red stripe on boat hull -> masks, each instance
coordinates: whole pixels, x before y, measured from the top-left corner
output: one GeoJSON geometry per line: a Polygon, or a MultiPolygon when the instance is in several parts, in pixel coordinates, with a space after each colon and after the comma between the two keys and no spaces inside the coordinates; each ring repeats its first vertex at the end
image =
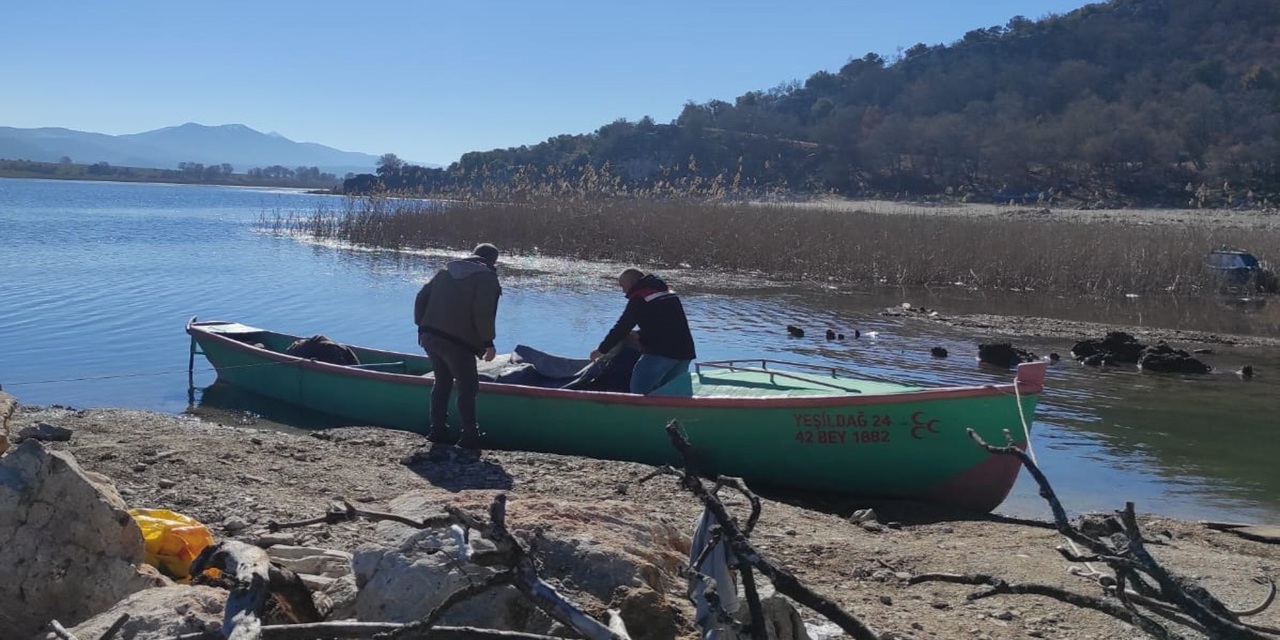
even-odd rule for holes
{"type": "MultiPolygon", "coordinates": [[[[986,460],[938,485],[925,496],[928,500],[942,504],[952,505],[985,513],[989,513],[1005,500],[1015,483],[1022,466],[1021,461],[1016,456],[1000,454],[992,454],[986,460]]],[[[1015,445],[1025,451],[1026,443],[1015,445]]]]}

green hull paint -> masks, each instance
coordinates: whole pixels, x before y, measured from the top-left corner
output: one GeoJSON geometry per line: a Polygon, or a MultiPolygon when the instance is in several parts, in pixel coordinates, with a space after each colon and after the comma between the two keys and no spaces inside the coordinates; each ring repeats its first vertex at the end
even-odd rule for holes
{"type": "MultiPolygon", "coordinates": [[[[477,414],[487,447],[544,452],[655,464],[680,463],[663,427],[672,419],[680,421],[706,472],[744,477],[752,483],[879,497],[929,499],[987,511],[1005,498],[1020,468],[1012,456],[994,456],[976,446],[965,432],[971,427],[988,442],[1004,445],[1006,428],[1020,446],[1026,443],[1013,385],[935,389],[867,382],[876,392],[848,393],[822,387],[832,379],[818,374],[789,379],[800,389],[785,397],[723,393],[730,388],[740,390],[752,377],[768,393],[768,376],[701,367],[693,376],[694,397],[663,397],[542,389],[482,382],[477,414]]],[[[296,337],[225,323],[194,323],[188,326],[193,342],[218,371],[220,380],[268,397],[368,424],[426,433],[431,389],[430,364],[424,356],[358,349],[362,370],[299,359],[279,353],[296,337]]],[[[1044,371],[1038,362],[1026,371],[1029,381],[1020,385],[1022,412],[1030,425],[1044,371]]]]}

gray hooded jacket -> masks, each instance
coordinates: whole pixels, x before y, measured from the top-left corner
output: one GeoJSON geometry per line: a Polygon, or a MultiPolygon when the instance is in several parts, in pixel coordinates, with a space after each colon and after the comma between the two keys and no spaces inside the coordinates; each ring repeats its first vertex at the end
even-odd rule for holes
{"type": "Polygon", "coordinates": [[[422,287],[415,299],[414,320],[419,332],[438,336],[464,346],[479,355],[494,345],[496,312],[501,289],[495,269],[476,256],[451,262],[422,287]]]}

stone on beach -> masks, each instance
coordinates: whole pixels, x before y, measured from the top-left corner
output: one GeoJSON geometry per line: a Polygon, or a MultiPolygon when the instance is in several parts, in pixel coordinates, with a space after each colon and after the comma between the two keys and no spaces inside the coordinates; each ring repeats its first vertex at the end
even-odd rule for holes
{"type": "Polygon", "coordinates": [[[119,602],[109,610],[99,614],[68,630],[76,637],[83,639],[100,638],[125,613],[130,617],[113,637],[134,640],[170,640],[181,635],[199,633],[220,633],[227,591],[215,587],[192,585],[173,585],[136,592],[119,602]]]}
{"type": "Polygon", "coordinates": [[[107,609],[134,592],[165,582],[157,573],[141,570],[144,560],[143,535],[111,481],[103,476],[83,470],[70,454],[47,451],[39,441],[27,440],[0,458],[0,562],[0,627],[17,639],[31,636],[52,619],[71,626],[107,609]]]}

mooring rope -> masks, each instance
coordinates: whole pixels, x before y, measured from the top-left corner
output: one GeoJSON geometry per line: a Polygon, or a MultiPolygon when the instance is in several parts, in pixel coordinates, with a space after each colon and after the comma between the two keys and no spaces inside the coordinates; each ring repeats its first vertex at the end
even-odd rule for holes
{"type": "MultiPolygon", "coordinates": [[[[1014,394],[1018,409],[1020,421],[1023,429],[1026,445],[1026,453],[1033,463],[1038,464],[1032,444],[1030,432],[1021,400],[1020,387],[1016,379],[1014,385],[1014,394]]],[[[1105,575],[1099,571],[1088,561],[1080,561],[1085,568],[1083,570],[1075,566],[1068,566],[1068,573],[1096,580],[1105,575]]],[[[1063,534],[1063,538],[1074,554],[1078,557],[1084,554],[1072,539],[1063,534]]]]}
{"type": "Polygon", "coordinates": [[[1028,456],[1033,462],[1038,464],[1032,444],[1031,440],[1030,427],[1027,421],[1021,400],[1020,387],[1018,382],[1015,378],[1014,387],[1015,402],[1017,406],[1021,425],[1023,429],[1026,446],[1026,452],[1028,456]]]}

